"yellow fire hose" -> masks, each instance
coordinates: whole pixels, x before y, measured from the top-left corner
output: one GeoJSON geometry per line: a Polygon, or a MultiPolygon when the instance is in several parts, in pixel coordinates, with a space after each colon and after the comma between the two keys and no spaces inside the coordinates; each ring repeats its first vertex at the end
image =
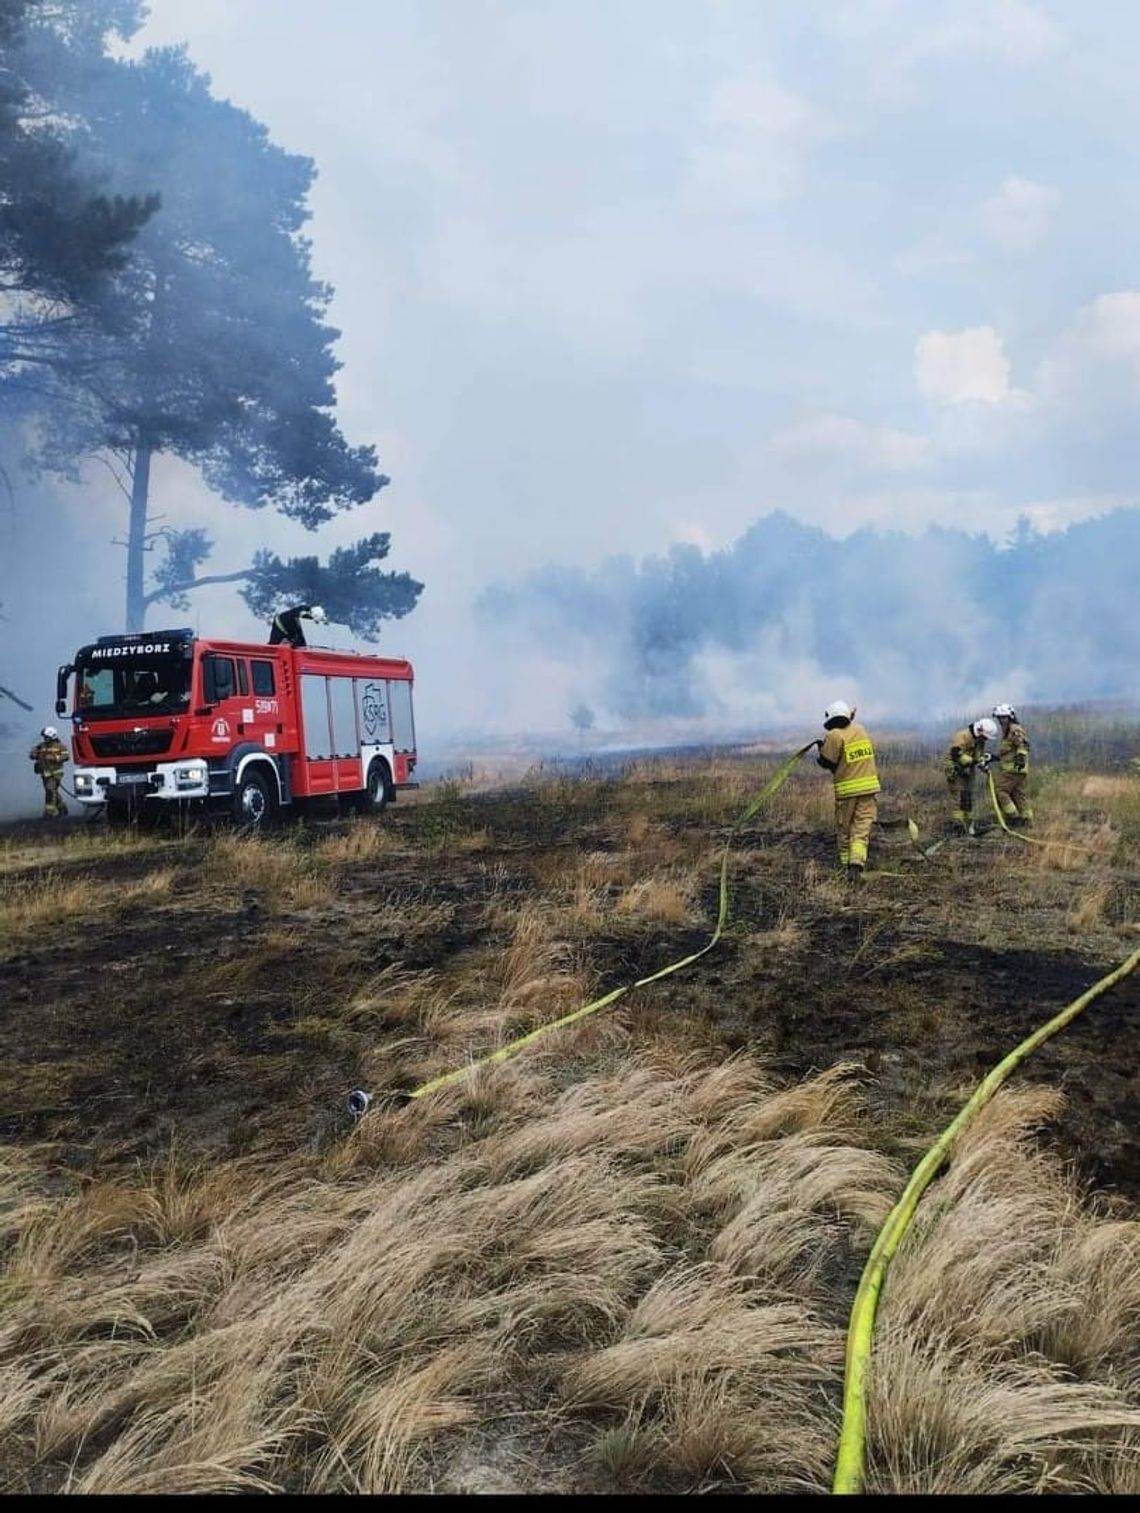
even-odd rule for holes
{"type": "MultiPolygon", "coordinates": [[[[580,1020],[610,1005],[635,989],[649,985],[690,965],[712,950],[721,938],[728,919],[728,891],[727,874],[729,853],[735,834],[783,785],[798,762],[816,743],[812,741],[798,749],[788,757],[734,822],[725,845],[720,869],[718,916],[713,934],[707,944],[697,951],[629,984],[621,986],[557,1019],[542,1025],[490,1053],[434,1078],[402,1096],[408,1099],[419,1099],[461,1079],[479,1067],[505,1061],[542,1036],[580,1020]]],[[[349,1102],[354,1112],[363,1112],[371,1098],[368,1094],[354,1093],[349,1102]]]]}
{"type": "Polygon", "coordinates": [[[867,1377],[876,1310],[886,1271],[914,1214],[920,1197],[949,1157],[958,1136],[1010,1074],[1037,1047],[1067,1025],[1091,1003],[1140,967],[1140,948],[1023,1041],[989,1072],[964,1106],[917,1165],[901,1197],[888,1216],[875,1241],[860,1280],[850,1317],[847,1345],[842,1424],[833,1487],[834,1494],[858,1494],[862,1488],[865,1446],[867,1377]]]}
{"type": "MultiPolygon", "coordinates": [[[[842,1423],[833,1488],[835,1494],[859,1493],[862,1487],[865,1450],[867,1376],[877,1304],[889,1265],[915,1213],[920,1198],[950,1156],[958,1136],[1014,1069],[1037,1047],[1067,1025],[1088,1005],[1140,967],[1140,948],[1011,1051],[987,1076],[919,1163],[876,1238],[862,1274],[851,1311],[847,1341],[842,1423]]],[[[781,788],[798,762],[815,744],[813,740],[790,754],[732,825],[721,857],[718,914],[714,932],[705,946],[643,978],[617,988],[583,1006],[520,1037],[486,1055],[425,1082],[404,1096],[416,1100],[455,1082],[481,1066],[503,1062],[545,1034],[575,1022],[611,1004],[637,988],[646,986],[678,971],[709,953],[721,939],[728,917],[727,867],[732,842],[738,830],[781,788]]],[[[911,840],[920,851],[917,824],[908,817],[907,825],[911,840]]],[[[998,804],[993,779],[989,774],[990,790],[999,819],[1009,834],[998,804]]],[[[368,1105],[366,1094],[360,1112],[368,1105]]]]}
{"type": "Polygon", "coordinates": [[[987,776],[990,795],[995,814],[1002,829],[1009,835],[1028,844],[1071,850],[1086,855],[1099,855],[1088,848],[1069,841],[1049,840],[1027,835],[1010,827],[1001,808],[992,771],[987,769],[987,776]]]}
{"type": "MultiPolygon", "coordinates": [[[[1084,855],[1095,856],[1099,853],[1073,842],[1061,840],[1050,840],[1025,834],[1012,828],[1008,823],[1001,808],[992,771],[988,769],[986,774],[990,796],[995,815],[1002,830],[1013,838],[1023,842],[1048,848],[1067,849],[1084,855]]],[[[940,840],[925,848],[921,845],[919,827],[912,817],[908,817],[906,821],[908,832],[915,849],[925,860],[930,860],[946,841],[940,840]]]]}

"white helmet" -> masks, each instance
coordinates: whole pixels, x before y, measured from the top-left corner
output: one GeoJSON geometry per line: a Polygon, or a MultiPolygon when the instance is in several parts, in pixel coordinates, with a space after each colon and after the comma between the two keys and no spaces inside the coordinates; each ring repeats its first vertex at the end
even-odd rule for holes
{"type": "Polygon", "coordinates": [[[998,738],[1000,732],[997,723],[992,719],[987,717],[978,720],[973,724],[972,729],[975,736],[980,736],[988,740],[994,740],[998,738]]]}
{"type": "Polygon", "coordinates": [[[1008,703],[999,703],[992,709],[992,715],[996,718],[1008,718],[1012,720],[1017,720],[1016,712],[1013,706],[1008,703]]]}
{"type": "Polygon", "coordinates": [[[315,605],[311,607],[309,617],[317,624],[325,624],[329,623],[327,614],[323,607],[319,605],[315,605]]]}
{"type": "Polygon", "coordinates": [[[852,709],[844,700],[836,700],[825,709],[824,716],[825,724],[835,718],[842,718],[851,719],[852,709]]]}
{"type": "Polygon", "coordinates": [[[53,726],[47,725],[41,729],[41,737],[45,739],[58,739],[58,730],[53,726]]]}

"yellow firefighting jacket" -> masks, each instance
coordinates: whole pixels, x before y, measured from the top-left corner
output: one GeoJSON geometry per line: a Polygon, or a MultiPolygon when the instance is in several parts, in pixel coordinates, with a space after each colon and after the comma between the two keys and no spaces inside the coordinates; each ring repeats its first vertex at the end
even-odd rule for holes
{"type": "Polygon", "coordinates": [[[69,754],[61,741],[56,740],[43,740],[36,745],[29,754],[34,764],[34,770],[37,775],[56,777],[62,776],[64,766],[69,760],[69,754]]]}
{"type": "Polygon", "coordinates": [[[873,745],[866,730],[858,722],[852,721],[845,727],[828,730],[816,761],[833,773],[835,798],[840,799],[876,794],[882,789],[877,774],[873,745]]]}
{"type": "Polygon", "coordinates": [[[1011,723],[1008,733],[1002,737],[999,752],[1000,767],[1003,772],[1012,774],[1023,773],[1028,771],[1029,743],[1023,727],[1016,723],[1011,723]]]}
{"type": "Polygon", "coordinates": [[[945,766],[945,773],[948,778],[964,778],[972,775],[978,762],[980,762],[985,752],[985,739],[974,735],[970,727],[964,727],[952,736],[945,766]]]}

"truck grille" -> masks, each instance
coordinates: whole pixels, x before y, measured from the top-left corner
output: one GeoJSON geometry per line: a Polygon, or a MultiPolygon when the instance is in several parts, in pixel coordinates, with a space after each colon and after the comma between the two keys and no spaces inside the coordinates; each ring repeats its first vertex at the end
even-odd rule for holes
{"type": "Polygon", "coordinates": [[[156,755],[169,750],[173,735],[172,730],[145,730],[140,732],[122,732],[91,736],[92,747],[97,757],[156,755]]]}

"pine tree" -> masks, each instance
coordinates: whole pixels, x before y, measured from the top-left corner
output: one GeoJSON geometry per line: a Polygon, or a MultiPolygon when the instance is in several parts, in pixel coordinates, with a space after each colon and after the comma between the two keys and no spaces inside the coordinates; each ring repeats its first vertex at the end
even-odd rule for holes
{"type": "MultiPolygon", "coordinates": [[[[40,452],[41,465],[66,473],[86,456],[101,455],[116,474],[128,505],[126,625],[142,629],[148,606],[162,600],[176,604],[202,583],[245,580],[258,608],[300,597],[317,572],[348,622],[375,635],[383,618],[408,613],[423,587],[404,574],[379,574],[374,565],[388,550],[388,536],[376,533],[317,567],[309,557],[284,562],[267,551],[232,573],[199,573],[212,545],[203,530],[174,531],[157,523],[152,502],[152,462],[163,453],[185,459],[224,498],[241,506],[272,509],[312,530],[371,499],[388,483],[371,445],[350,446],[335,421],[336,330],[324,321],[332,290],[313,278],[304,230],[315,167],[310,159],[283,151],[248,113],[211,94],[209,78],[194,67],[183,48],[152,49],[135,63],[105,55],[79,70],[58,25],[35,27],[33,54],[41,77],[58,79],[75,96],[85,128],[76,159],[123,197],[158,180],[163,202],[132,242],[128,264],[116,280],[114,329],[93,335],[66,402],[52,407],[40,452]],[[150,587],[145,581],[145,556],[156,549],[163,555],[150,587]]],[[[82,14],[83,0],[55,0],[52,10],[82,14]]]]}

